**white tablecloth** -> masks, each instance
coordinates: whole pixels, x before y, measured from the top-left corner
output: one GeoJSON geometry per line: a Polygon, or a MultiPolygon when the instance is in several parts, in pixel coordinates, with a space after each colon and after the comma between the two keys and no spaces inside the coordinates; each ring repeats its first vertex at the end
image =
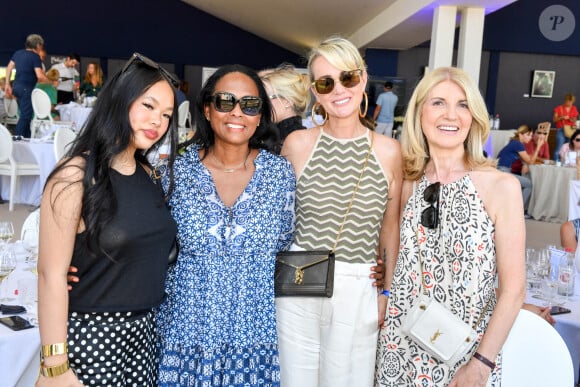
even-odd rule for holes
{"type": "MultiPolygon", "coordinates": [[[[24,141],[15,141],[14,144],[13,154],[16,161],[38,163],[40,166],[40,178],[37,176],[20,176],[20,192],[16,194],[15,203],[27,204],[36,206],[40,204],[43,187],[48,176],[54,167],[56,162],[53,143],[34,142],[24,141]]],[[[8,200],[10,192],[10,177],[3,175],[0,179],[1,194],[3,199],[8,200]]]]}
{"type": "Polygon", "coordinates": [[[496,158],[499,152],[509,141],[515,132],[515,130],[511,129],[509,130],[491,130],[489,137],[487,141],[484,146],[489,158],[496,158]]]}
{"type": "Polygon", "coordinates": [[[58,105],[54,108],[59,111],[61,121],[68,121],[75,122],[76,130],[80,130],[88,118],[92,110],[92,107],[85,107],[73,102],[63,105],[58,105]]]}
{"type": "Polygon", "coordinates": [[[533,184],[531,197],[527,213],[537,220],[559,223],[563,223],[568,220],[569,194],[570,181],[576,179],[576,168],[564,167],[559,167],[552,165],[547,165],[540,164],[536,165],[530,165],[530,176],[533,184]]]}
{"type": "Polygon", "coordinates": [[[580,180],[571,180],[569,190],[569,203],[568,220],[572,220],[575,219],[580,218],[580,180]]]}
{"type": "MultiPolygon", "coordinates": [[[[38,375],[39,365],[40,339],[38,327],[18,331],[13,331],[3,325],[0,325],[0,385],[3,387],[32,387],[38,375]]],[[[24,264],[21,257],[17,257],[19,261],[17,268],[2,284],[0,288],[0,294],[3,295],[8,291],[13,289],[19,278],[23,278],[26,276],[35,276],[29,271],[25,270],[24,264]]],[[[7,304],[12,305],[17,305],[19,300],[15,299],[10,301],[2,301],[7,304]]],[[[22,317],[27,318],[27,314],[21,314],[22,317]]]]}
{"type": "MultiPolygon", "coordinates": [[[[575,382],[577,384],[579,380],[580,364],[580,274],[576,274],[576,278],[575,295],[568,300],[563,306],[571,310],[571,313],[563,314],[553,316],[556,321],[555,326],[554,326],[565,342],[570,352],[574,366],[575,382]]],[[[528,292],[526,302],[537,305],[543,305],[543,301],[539,300],[528,292]]]]}

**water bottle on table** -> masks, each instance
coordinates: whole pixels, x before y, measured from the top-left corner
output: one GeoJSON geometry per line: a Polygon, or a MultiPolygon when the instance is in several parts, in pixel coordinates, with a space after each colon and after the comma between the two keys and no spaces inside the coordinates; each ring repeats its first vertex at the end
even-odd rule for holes
{"type": "Polygon", "coordinates": [[[575,283],[574,278],[576,273],[575,260],[575,256],[570,248],[566,248],[566,253],[560,259],[558,267],[558,294],[562,296],[568,297],[574,295],[574,289],[575,283]]]}

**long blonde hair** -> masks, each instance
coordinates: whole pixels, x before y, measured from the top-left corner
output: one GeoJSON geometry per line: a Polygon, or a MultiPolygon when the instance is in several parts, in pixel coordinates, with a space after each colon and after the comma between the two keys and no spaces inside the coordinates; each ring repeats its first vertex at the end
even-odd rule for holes
{"type": "Polygon", "coordinates": [[[472,123],[467,137],[464,144],[465,152],[465,161],[471,168],[482,166],[493,166],[494,162],[483,155],[483,146],[487,140],[490,130],[488,113],[482,96],[470,77],[464,70],[453,67],[442,67],[430,71],[417,85],[409,102],[404,120],[401,138],[402,153],[404,162],[404,174],[406,179],[415,180],[420,178],[430,157],[428,144],[423,134],[421,123],[422,108],[426,98],[431,90],[440,83],[448,80],[454,82],[463,90],[466,95],[469,110],[472,115],[472,123]]]}

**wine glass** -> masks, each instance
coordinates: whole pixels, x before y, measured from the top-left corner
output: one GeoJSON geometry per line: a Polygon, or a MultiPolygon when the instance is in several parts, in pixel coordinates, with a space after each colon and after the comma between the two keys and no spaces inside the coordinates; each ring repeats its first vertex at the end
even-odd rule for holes
{"type": "MultiPolygon", "coordinates": [[[[4,280],[15,270],[16,266],[16,260],[13,249],[6,246],[0,252],[0,287],[4,280]]],[[[11,294],[6,297],[8,299],[12,299],[11,294]]]]}
{"type": "Polygon", "coordinates": [[[551,257],[551,253],[550,249],[542,249],[542,270],[541,274],[542,278],[542,295],[547,304],[546,306],[550,307],[554,305],[557,294],[559,282],[558,273],[558,269],[552,265],[551,257]]]}
{"type": "Polygon", "coordinates": [[[8,221],[0,221],[0,241],[2,241],[2,244],[5,244],[11,240],[14,236],[14,227],[12,222],[8,221]]]}
{"type": "Polygon", "coordinates": [[[537,292],[540,287],[540,282],[538,274],[539,256],[539,251],[532,248],[526,248],[526,282],[528,286],[529,290],[537,292]]]}

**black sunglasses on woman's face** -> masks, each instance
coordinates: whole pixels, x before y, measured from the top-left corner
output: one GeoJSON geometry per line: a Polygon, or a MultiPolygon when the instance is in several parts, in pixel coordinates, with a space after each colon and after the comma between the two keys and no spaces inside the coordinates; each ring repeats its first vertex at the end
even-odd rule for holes
{"type": "Polygon", "coordinates": [[[230,112],[234,109],[236,104],[239,104],[241,110],[245,115],[254,116],[260,114],[262,105],[262,99],[257,96],[244,96],[238,99],[234,94],[227,92],[218,92],[209,97],[209,101],[214,103],[214,106],[217,111],[224,113],[230,112]]]}
{"type": "Polygon", "coordinates": [[[421,224],[426,227],[431,228],[436,228],[439,223],[439,213],[438,209],[440,189],[440,182],[435,182],[427,187],[424,192],[423,198],[429,205],[421,214],[421,224]]]}

